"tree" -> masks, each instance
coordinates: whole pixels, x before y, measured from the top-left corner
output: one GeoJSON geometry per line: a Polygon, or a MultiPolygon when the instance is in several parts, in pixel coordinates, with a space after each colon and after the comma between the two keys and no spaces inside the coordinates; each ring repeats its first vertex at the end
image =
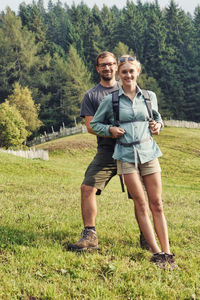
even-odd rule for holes
{"type": "Polygon", "coordinates": [[[115,55],[117,59],[121,56],[127,54],[133,56],[135,56],[134,52],[130,49],[129,48],[128,46],[121,42],[119,42],[115,47],[113,50],[113,52],[115,55]]]}
{"type": "Polygon", "coordinates": [[[0,66],[1,64],[0,73],[0,96],[2,100],[4,99],[11,93],[14,82],[17,81],[22,85],[27,85],[28,81],[31,76],[32,67],[36,64],[38,59],[37,54],[38,49],[35,41],[35,37],[33,33],[27,30],[27,28],[22,28],[22,26],[20,18],[15,16],[15,15],[9,8],[4,16],[3,14],[1,19],[0,34],[0,66]]]}
{"type": "Polygon", "coordinates": [[[80,109],[80,104],[84,94],[92,85],[91,80],[91,74],[89,73],[82,60],[77,53],[76,49],[71,45],[69,49],[69,51],[66,63],[67,63],[67,80],[65,86],[65,94],[62,100],[62,108],[64,113],[67,117],[70,121],[71,125],[75,118],[79,117],[80,109]]]}
{"type": "Polygon", "coordinates": [[[170,117],[170,113],[167,108],[166,105],[164,95],[160,88],[159,87],[158,83],[155,78],[152,77],[147,75],[146,73],[141,73],[141,74],[138,79],[138,84],[140,88],[148,90],[151,90],[156,93],[157,99],[158,99],[159,111],[163,117],[168,118],[170,117]]]}
{"type": "Polygon", "coordinates": [[[171,112],[171,117],[179,120],[185,119],[186,116],[184,110],[184,101],[188,87],[188,74],[190,68],[191,58],[192,33],[193,29],[191,19],[179,8],[177,6],[173,0],[171,0],[169,7],[165,9],[164,17],[166,30],[167,34],[166,39],[166,48],[162,58],[162,71],[164,75],[160,77],[159,83],[165,94],[167,101],[168,110],[171,112]]]}
{"type": "Polygon", "coordinates": [[[62,6],[61,2],[59,1],[53,6],[49,6],[49,12],[45,17],[44,21],[47,27],[47,29],[46,36],[48,40],[55,43],[63,48],[65,52],[68,52],[70,44],[79,42],[79,36],[71,22],[69,14],[62,6]]]}
{"type": "Polygon", "coordinates": [[[23,119],[21,115],[15,107],[10,105],[8,101],[4,102],[4,103],[0,104],[0,147],[10,148],[11,147],[18,147],[22,145],[22,144],[26,139],[28,135],[28,133],[26,129],[25,130],[26,124],[26,123],[24,119],[23,119]]]}
{"type": "Polygon", "coordinates": [[[200,122],[200,67],[200,5],[198,6],[197,6],[195,10],[193,23],[194,27],[194,30],[192,30],[192,43],[190,44],[190,48],[192,52],[191,56],[190,54],[188,73],[187,74],[187,87],[185,91],[185,97],[183,107],[185,114],[185,119],[188,120],[192,120],[196,122],[200,122]]]}
{"type": "Polygon", "coordinates": [[[117,20],[117,18],[113,11],[105,5],[103,5],[103,7],[101,11],[100,17],[101,23],[100,21],[99,26],[101,33],[102,38],[104,45],[104,49],[111,51],[113,50],[113,46],[115,43],[115,36],[114,32],[117,20]]]}
{"type": "Polygon", "coordinates": [[[30,133],[38,129],[42,124],[42,122],[38,119],[39,107],[39,106],[35,104],[32,98],[30,90],[26,87],[24,88],[19,85],[19,83],[15,83],[14,85],[14,89],[13,94],[9,95],[8,99],[9,103],[11,106],[15,106],[25,121],[26,123],[26,130],[30,133]]]}
{"type": "Polygon", "coordinates": [[[42,3],[38,3],[41,5],[39,6],[38,7],[35,3],[27,5],[23,2],[24,3],[20,4],[19,11],[19,15],[21,19],[23,27],[26,26],[27,26],[28,30],[34,32],[35,34],[35,38],[37,43],[39,42],[45,44],[46,40],[46,28],[44,24],[44,18],[45,12],[43,6],[42,8],[42,3]]]}
{"type": "Polygon", "coordinates": [[[61,126],[63,122],[67,123],[69,121],[64,114],[62,107],[63,99],[65,96],[65,88],[67,79],[68,67],[66,61],[63,57],[60,57],[58,53],[55,53],[51,59],[49,67],[45,74],[44,79],[41,83],[40,89],[43,93],[39,92],[39,98],[41,106],[40,117],[43,122],[45,126],[45,130],[52,126],[57,129],[61,126]]]}
{"type": "Polygon", "coordinates": [[[147,21],[145,17],[142,9],[138,9],[134,2],[128,0],[126,4],[126,8],[124,8],[118,21],[116,28],[115,27],[116,42],[120,41],[127,45],[131,50],[132,48],[134,52],[139,60],[142,62],[145,40],[145,31],[147,27],[147,21]]]}
{"type": "Polygon", "coordinates": [[[148,22],[148,28],[145,32],[144,54],[143,55],[143,64],[145,67],[145,71],[150,75],[157,79],[158,79],[163,75],[162,72],[162,64],[161,64],[163,57],[163,55],[166,49],[166,42],[165,44],[166,36],[166,29],[165,29],[163,17],[159,6],[155,4],[151,4],[147,9],[146,16],[146,18],[148,22]]]}

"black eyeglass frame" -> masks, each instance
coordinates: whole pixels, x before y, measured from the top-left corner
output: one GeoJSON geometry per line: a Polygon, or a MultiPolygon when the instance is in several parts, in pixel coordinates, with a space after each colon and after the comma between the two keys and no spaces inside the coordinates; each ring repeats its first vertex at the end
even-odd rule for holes
{"type": "Polygon", "coordinates": [[[114,65],[116,65],[116,62],[111,62],[113,63],[107,63],[103,64],[105,63],[101,64],[98,64],[97,68],[98,67],[99,67],[103,69],[107,67],[105,66],[112,67],[114,65]]]}

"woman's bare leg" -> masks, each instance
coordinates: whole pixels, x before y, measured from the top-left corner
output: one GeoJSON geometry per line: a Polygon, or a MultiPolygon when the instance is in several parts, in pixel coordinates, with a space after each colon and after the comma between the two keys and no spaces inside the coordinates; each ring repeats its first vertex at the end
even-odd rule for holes
{"type": "Polygon", "coordinates": [[[148,197],[149,201],[149,205],[153,216],[154,227],[157,234],[158,238],[159,239],[162,251],[166,253],[170,253],[168,234],[167,223],[164,214],[162,200],[161,196],[162,194],[162,190],[161,173],[159,172],[157,173],[152,174],[144,176],[143,175],[143,179],[148,197]]]}
{"type": "Polygon", "coordinates": [[[137,212],[137,216],[139,223],[139,225],[141,229],[146,240],[154,253],[156,253],[160,252],[160,249],[157,244],[154,233],[153,229],[148,212],[148,204],[146,200],[144,191],[142,183],[140,177],[139,173],[133,173],[129,174],[125,174],[124,177],[125,183],[129,192],[131,196],[134,200],[134,204],[137,212]]]}

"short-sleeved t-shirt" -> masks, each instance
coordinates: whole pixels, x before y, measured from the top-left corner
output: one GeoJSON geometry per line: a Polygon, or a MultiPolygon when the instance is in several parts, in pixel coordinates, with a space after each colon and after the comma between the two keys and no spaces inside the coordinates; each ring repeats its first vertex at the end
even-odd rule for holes
{"type": "MultiPolygon", "coordinates": [[[[116,82],[116,84],[112,87],[105,87],[100,84],[100,83],[86,92],[84,96],[81,105],[80,117],[90,116],[94,116],[97,110],[99,105],[105,96],[117,90],[119,90],[120,86],[118,82],[116,82]]],[[[114,151],[115,141],[115,140],[111,138],[107,138],[97,137],[98,150],[104,149],[108,151],[114,151]]]]}

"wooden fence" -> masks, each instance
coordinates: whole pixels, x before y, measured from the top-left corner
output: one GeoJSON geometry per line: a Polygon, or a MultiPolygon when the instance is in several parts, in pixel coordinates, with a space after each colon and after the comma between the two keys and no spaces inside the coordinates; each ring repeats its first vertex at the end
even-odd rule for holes
{"type": "Polygon", "coordinates": [[[42,159],[48,161],[49,159],[49,157],[48,150],[35,149],[23,150],[8,150],[0,149],[1,152],[5,152],[6,153],[11,154],[22,157],[30,159],[35,159],[37,158],[42,159]]]}
{"type": "Polygon", "coordinates": [[[197,129],[199,128],[200,130],[200,123],[186,121],[176,120],[167,120],[165,121],[164,122],[164,123],[166,126],[173,127],[191,128],[197,128],[197,129]]]}
{"type": "Polygon", "coordinates": [[[78,126],[70,128],[62,127],[61,127],[59,131],[55,132],[52,126],[52,133],[48,133],[44,132],[44,135],[41,135],[26,143],[30,147],[35,145],[44,143],[55,139],[63,137],[68,136],[75,134],[87,132],[86,126],[82,125],[78,125],[78,126]]]}
{"type": "MultiPolygon", "coordinates": [[[[87,132],[86,126],[82,125],[78,125],[78,126],[70,128],[61,127],[59,131],[55,132],[54,131],[52,126],[52,133],[48,133],[44,132],[44,135],[41,135],[28,142],[27,145],[31,147],[32,146],[39,144],[40,144],[59,138],[63,137],[68,136],[79,133],[83,133],[87,132]]],[[[163,123],[167,126],[172,127],[176,127],[195,128],[200,128],[200,123],[184,121],[174,120],[167,120],[163,123]]]]}
{"type": "MultiPolygon", "coordinates": [[[[28,144],[28,146],[32,146],[50,141],[59,138],[79,133],[82,133],[87,132],[86,126],[80,125],[75,127],[69,128],[61,127],[59,131],[55,133],[52,127],[52,133],[47,134],[47,133],[38,137],[36,137],[31,141],[28,144]]],[[[1,152],[4,152],[18,156],[32,159],[37,158],[39,158],[45,160],[49,160],[49,155],[47,150],[35,149],[33,148],[25,151],[21,150],[16,151],[14,150],[8,150],[0,149],[1,152]]],[[[200,123],[184,121],[174,120],[168,120],[164,121],[165,126],[174,127],[191,128],[195,128],[200,129],[200,123]]]]}

